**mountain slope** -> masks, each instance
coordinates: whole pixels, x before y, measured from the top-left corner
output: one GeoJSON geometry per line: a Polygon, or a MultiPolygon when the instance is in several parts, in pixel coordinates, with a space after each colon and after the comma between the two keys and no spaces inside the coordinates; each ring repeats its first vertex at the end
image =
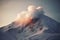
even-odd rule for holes
{"type": "Polygon", "coordinates": [[[31,26],[30,24],[28,25],[26,25],[28,26],[24,28],[18,27],[17,26],[16,24],[15,26],[15,22],[13,22],[10,24],[4,27],[0,28],[0,40],[56,40],[54,39],[59,40],[60,40],[60,28],[59,30],[60,26],[60,23],[56,21],[51,18],[48,17],[48,16],[42,14],[40,15],[40,19],[38,19],[36,23],[34,23],[36,24],[31,26]],[[44,27],[49,28],[47,30],[43,30],[44,27]],[[39,33],[39,32],[43,31],[42,30],[44,31],[40,34],[39,33]],[[16,26],[17,28],[15,28],[16,26]],[[38,34],[37,32],[38,30],[38,34]],[[57,37],[54,37],[55,36],[57,37]]]}

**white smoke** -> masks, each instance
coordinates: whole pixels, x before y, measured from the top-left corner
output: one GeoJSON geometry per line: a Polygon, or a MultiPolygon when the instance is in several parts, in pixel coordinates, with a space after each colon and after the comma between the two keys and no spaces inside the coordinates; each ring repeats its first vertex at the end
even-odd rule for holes
{"type": "Polygon", "coordinates": [[[33,5],[32,5],[28,6],[28,7],[26,11],[21,11],[23,12],[18,13],[16,20],[17,21],[21,23],[19,24],[26,24],[32,21],[31,20],[31,19],[36,18],[37,18],[41,15],[39,14],[43,14],[40,12],[44,10],[43,9],[42,7],[37,7],[33,5]]]}

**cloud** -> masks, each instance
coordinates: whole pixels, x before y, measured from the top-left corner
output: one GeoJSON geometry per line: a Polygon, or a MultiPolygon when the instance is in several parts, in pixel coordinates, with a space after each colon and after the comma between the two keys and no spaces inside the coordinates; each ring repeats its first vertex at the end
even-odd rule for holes
{"type": "Polygon", "coordinates": [[[20,23],[25,24],[30,23],[33,18],[39,18],[40,14],[43,14],[41,13],[43,10],[43,8],[39,6],[40,7],[37,7],[33,5],[30,5],[28,6],[26,11],[21,11],[23,12],[18,13],[16,20],[18,20],[20,23]]]}

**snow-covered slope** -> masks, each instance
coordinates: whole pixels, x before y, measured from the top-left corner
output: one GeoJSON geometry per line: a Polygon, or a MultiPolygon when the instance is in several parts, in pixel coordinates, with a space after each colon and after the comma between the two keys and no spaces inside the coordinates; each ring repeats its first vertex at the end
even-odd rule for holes
{"type": "Polygon", "coordinates": [[[40,19],[37,19],[35,20],[36,21],[34,24],[34,25],[30,24],[23,28],[18,27],[15,25],[15,22],[13,22],[10,24],[4,27],[0,28],[0,40],[60,40],[60,23],[54,20],[55,20],[47,16],[42,14],[40,15],[40,19]],[[17,27],[17,28],[14,28],[14,27],[17,27]],[[37,21],[36,20],[37,20],[37,21]]]}

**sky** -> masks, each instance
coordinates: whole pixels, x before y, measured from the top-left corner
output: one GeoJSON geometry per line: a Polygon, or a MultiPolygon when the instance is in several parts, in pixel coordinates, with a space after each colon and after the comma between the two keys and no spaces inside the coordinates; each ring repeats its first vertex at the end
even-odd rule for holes
{"type": "Polygon", "coordinates": [[[14,21],[18,13],[24,10],[27,10],[26,8],[28,7],[26,6],[32,5],[39,6],[43,7],[45,13],[43,14],[46,15],[55,20],[59,22],[60,22],[60,0],[0,0],[0,27],[6,25],[7,25],[14,21]]]}

